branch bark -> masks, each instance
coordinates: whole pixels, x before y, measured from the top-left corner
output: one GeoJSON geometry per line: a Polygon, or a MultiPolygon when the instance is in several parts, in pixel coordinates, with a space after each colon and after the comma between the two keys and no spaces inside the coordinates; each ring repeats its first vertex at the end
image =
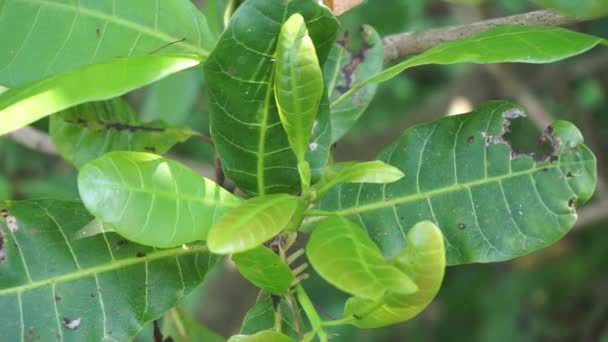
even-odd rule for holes
{"type": "Polygon", "coordinates": [[[407,32],[387,36],[383,39],[383,43],[385,51],[385,61],[391,61],[408,55],[420,53],[430,48],[443,42],[448,41],[465,38],[485,31],[496,26],[508,24],[517,25],[542,26],[566,26],[581,22],[585,20],[581,18],[573,18],[564,16],[554,11],[546,10],[540,10],[526,13],[482,21],[470,24],[441,28],[431,29],[413,32],[407,32]]]}
{"type": "Polygon", "coordinates": [[[29,126],[27,126],[7,134],[8,137],[16,143],[33,150],[46,154],[58,157],[59,153],[52,141],[49,135],[41,131],[29,126]]]}

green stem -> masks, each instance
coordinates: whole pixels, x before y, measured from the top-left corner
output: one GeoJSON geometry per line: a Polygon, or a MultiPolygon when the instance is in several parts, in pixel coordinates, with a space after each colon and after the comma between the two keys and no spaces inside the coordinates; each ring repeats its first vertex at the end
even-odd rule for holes
{"type": "Polygon", "coordinates": [[[298,231],[304,219],[306,211],[309,205],[308,201],[304,199],[302,199],[291,220],[289,224],[286,228],[285,231],[290,232],[294,232],[298,231]]]}
{"type": "Polygon", "coordinates": [[[312,326],[314,331],[318,334],[320,342],[327,342],[328,338],[327,334],[323,328],[321,319],[319,315],[307,294],[302,286],[298,285],[296,289],[297,298],[302,308],[306,314],[312,326]]]}
{"type": "Polygon", "coordinates": [[[282,320],[281,309],[280,304],[275,311],[274,320],[275,318],[274,327],[275,331],[280,332],[278,333],[282,332],[282,320]]]}
{"type": "Polygon", "coordinates": [[[338,326],[342,325],[351,324],[358,319],[362,319],[384,305],[385,303],[385,297],[383,297],[378,300],[365,311],[359,314],[355,317],[354,315],[340,319],[328,321],[323,321],[321,324],[326,327],[331,326],[338,326]]]}
{"type": "Polygon", "coordinates": [[[313,209],[309,209],[305,211],[304,215],[307,216],[330,216],[334,214],[333,212],[329,211],[313,209]]]}

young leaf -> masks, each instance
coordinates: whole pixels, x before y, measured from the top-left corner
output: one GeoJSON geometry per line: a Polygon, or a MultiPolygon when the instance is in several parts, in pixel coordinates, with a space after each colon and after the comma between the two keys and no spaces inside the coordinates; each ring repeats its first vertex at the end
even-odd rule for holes
{"type": "Polygon", "coordinates": [[[229,211],[217,222],[212,227],[208,235],[208,245],[211,252],[219,254],[226,254],[243,252],[259,246],[282,231],[290,221],[300,202],[299,198],[285,194],[275,194],[249,199],[237,207],[229,211]]]}
{"type": "Polygon", "coordinates": [[[331,104],[340,103],[367,84],[381,82],[391,79],[405,70],[412,67],[431,64],[437,64],[476,63],[480,64],[512,62],[531,63],[551,63],[583,53],[601,43],[604,39],[558,27],[527,26],[515,25],[505,25],[496,27],[476,35],[464,39],[442,43],[424,52],[385,70],[380,73],[357,84],[331,104]]]}
{"type": "Polygon", "coordinates": [[[340,96],[351,88],[355,83],[369,78],[381,72],[383,67],[384,54],[382,40],[373,27],[364,24],[359,31],[363,42],[358,52],[351,52],[349,48],[350,40],[349,31],[345,31],[343,35],[337,42],[332,49],[323,70],[331,103],[332,142],[337,141],[350,130],[371,102],[375,95],[378,83],[369,83],[338,103],[334,103],[340,96]]]}
{"type": "Polygon", "coordinates": [[[3,35],[0,53],[0,84],[11,87],[17,87],[30,82],[82,66],[133,56],[176,54],[194,54],[202,61],[208,56],[217,39],[211,34],[204,16],[190,0],[159,1],[155,6],[145,6],[141,3],[130,1],[124,3],[102,2],[38,1],[4,0],[0,13],[0,32],[11,33],[3,35]]]}
{"type": "Polygon", "coordinates": [[[103,222],[113,227],[116,232],[130,240],[147,245],[158,247],[172,247],[198,240],[205,240],[211,227],[224,212],[238,205],[239,199],[213,182],[201,176],[182,164],[153,154],[136,152],[111,152],[81,167],[78,179],[78,185],[81,197],[87,209],[103,222]]]}
{"type": "Polygon", "coordinates": [[[270,249],[264,246],[260,246],[256,248],[245,252],[232,254],[232,259],[236,265],[241,275],[258,287],[276,295],[286,295],[289,288],[294,278],[290,268],[283,262],[279,256],[270,249]]]}
{"type": "Polygon", "coordinates": [[[332,216],[316,226],[305,249],[309,260],[317,273],[334,286],[346,292],[363,298],[380,299],[389,291],[405,294],[416,292],[417,288],[414,282],[404,273],[394,266],[387,263],[377,247],[362,228],[344,218],[337,216],[332,216]]]}
{"type": "Polygon", "coordinates": [[[0,201],[0,211],[13,218],[17,229],[10,229],[5,220],[0,217],[0,236],[4,236],[2,246],[8,252],[0,264],[0,325],[2,329],[2,340],[13,341],[60,339],[79,341],[100,341],[105,340],[130,341],[146,322],[156,319],[202,282],[204,276],[213,262],[204,246],[198,245],[182,248],[159,250],[129,242],[112,233],[101,234],[87,239],[73,240],[69,237],[93,219],[80,202],[49,200],[33,201],[0,201]]]}
{"type": "Polygon", "coordinates": [[[222,342],[227,341],[223,337],[208,329],[195,320],[190,313],[180,306],[178,305],[168,310],[163,316],[161,332],[166,342],[169,338],[174,342],[189,342],[193,341],[216,342],[222,342]]]}
{"type": "Polygon", "coordinates": [[[170,127],[160,121],[141,123],[132,108],[121,97],[106,101],[87,103],[71,108],[51,116],[50,125],[50,134],[53,142],[63,157],[79,168],[88,162],[101,156],[107,152],[122,150],[128,151],[149,152],[163,154],[176,144],[184,141],[191,137],[192,131],[187,127],[170,127]]]}
{"type": "Polygon", "coordinates": [[[227,342],[293,342],[294,340],[288,336],[273,330],[266,330],[259,332],[254,335],[235,335],[229,338],[227,342]]]}
{"type": "Polygon", "coordinates": [[[116,59],[109,62],[81,67],[70,71],[33,82],[21,87],[8,90],[0,95],[0,121],[4,124],[0,125],[0,135],[25,126],[46,116],[70,107],[86,102],[109,99],[156,81],[171,74],[194,66],[199,64],[199,60],[183,56],[167,56],[149,55],[147,56],[116,59]]]}
{"type": "Polygon", "coordinates": [[[324,92],[323,77],[313,42],[309,36],[304,19],[301,14],[295,13],[282,26],[280,31],[275,55],[274,90],[279,116],[286,133],[291,148],[294,152],[298,162],[303,162],[307,152],[313,126],[321,98],[324,92]]]}
{"type": "Polygon", "coordinates": [[[299,333],[297,327],[302,331],[309,331],[309,324],[303,317],[300,308],[296,306],[297,317],[294,317],[294,312],[284,297],[274,297],[266,292],[261,293],[256,302],[248,311],[243,321],[240,332],[241,335],[252,335],[263,330],[273,329],[275,326],[275,304],[281,315],[281,332],[294,338],[298,338],[299,333]]]}
{"type": "Polygon", "coordinates": [[[410,319],[418,314],[431,303],[441,286],[445,268],[445,249],[441,231],[432,223],[428,221],[422,221],[411,228],[407,235],[407,247],[393,259],[392,264],[413,279],[418,287],[419,291],[412,294],[402,295],[392,293],[387,296],[383,305],[374,310],[373,307],[376,303],[367,299],[352,297],[346,303],[344,317],[355,317],[353,324],[361,328],[374,328],[399,323],[410,319]]]}
{"type": "MultiPolygon", "coordinates": [[[[240,5],[232,17],[229,25],[205,64],[204,71],[210,99],[210,121],[211,133],[227,177],[235,181],[240,189],[251,195],[262,195],[270,193],[297,193],[300,189],[300,176],[297,169],[297,161],[291,149],[285,132],[280,122],[273,89],[274,80],[273,75],[276,43],[283,21],[298,12],[306,20],[309,34],[315,46],[319,62],[323,63],[335,38],[338,23],[328,9],[314,1],[299,1],[275,0],[270,4],[265,0],[249,0],[240,5]]],[[[313,181],[319,178],[328,158],[331,139],[329,100],[324,92],[306,155],[306,159],[310,164],[313,181]]]]}
{"type": "Polygon", "coordinates": [[[586,202],[594,191],[596,180],[596,160],[589,148],[583,144],[544,156],[533,157],[513,150],[504,136],[511,120],[524,115],[517,105],[503,101],[489,102],[472,113],[448,117],[407,129],[399,140],[380,154],[379,159],[402,170],[408,176],[395,183],[382,185],[360,184],[356,185],[344,184],[336,187],[320,201],[319,209],[335,211],[336,215],[357,217],[386,256],[394,256],[406,247],[407,228],[422,220],[433,221],[442,231],[447,247],[447,261],[450,265],[477,262],[496,262],[527,254],[552,244],[566,234],[576,221],[576,207],[586,202]]]}
{"type": "Polygon", "coordinates": [[[327,191],[342,182],[353,183],[375,183],[382,184],[395,182],[404,177],[403,172],[396,167],[387,164],[381,161],[372,161],[368,162],[354,162],[337,163],[333,165],[326,171],[325,182],[319,186],[318,196],[322,196],[327,191]]]}
{"type": "Polygon", "coordinates": [[[539,5],[557,10],[565,14],[573,17],[598,18],[607,14],[608,14],[608,2],[604,0],[586,0],[582,1],[560,0],[535,0],[539,5]]]}

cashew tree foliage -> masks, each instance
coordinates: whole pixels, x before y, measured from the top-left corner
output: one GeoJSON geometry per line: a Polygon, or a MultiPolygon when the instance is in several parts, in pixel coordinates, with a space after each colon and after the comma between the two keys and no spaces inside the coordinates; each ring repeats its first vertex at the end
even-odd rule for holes
{"type": "Polygon", "coordinates": [[[179,341],[183,329],[200,340],[224,340],[193,321],[176,303],[201,283],[218,259],[230,257],[242,275],[261,290],[257,303],[251,308],[239,333],[228,341],[327,341],[334,327],[348,324],[366,330],[407,321],[425,309],[440,290],[446,266],[505,261],[537,251],[560,240],[576,224],[576,209],[591,198],[596,185],[596,160],[576,126],[563,120],[551,124],[538,136],[545,153],[519,153],[508,138],[512,122],[526,116],[525,108],[507,101],[490,101],[471,112],[412,126],[370,162],[333,162],[332,147],[356,122],[373,98],[378,84],[414,67],[432,64],[479,63],[550,63],[580,54],[607,42],[600,38],[557,27],[502,25],[463,39],[445,42],[388,68],[383,65],[383,42],[372,26],[362,27],[363,48],[357,57],[343,44],[333,1],[299,0],[258,0],[232,1],[226,11],[226,23],[219,31],[190,0],[136,1],[0,0],[0,84],[9,89],[0,95],[0,136],[50,116],[49,134],[62,157],[78,169],[79,202],[48,198],[20,200],[0,199],[0,329],[3,340],[125,341],[133,338],[145,323],[162,318],[162,333],[179,341]],[[186,69],[203,75],[210,108],[209,132],[222,169],[215,179],[207,178],[165,154],[172,146],[201,135],[188,127],[173,125],[168,111],[166,120],[143,121],[122,95],[186,69]],[[341,318],[324,319],[307,293],[307,274],[313,271],[334,287],[350,295],[341,318]]]}

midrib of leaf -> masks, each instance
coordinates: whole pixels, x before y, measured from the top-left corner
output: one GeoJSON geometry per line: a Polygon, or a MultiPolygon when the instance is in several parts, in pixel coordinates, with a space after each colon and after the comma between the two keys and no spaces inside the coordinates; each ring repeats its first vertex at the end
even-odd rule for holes
{"type": "MultiPolygon", "coordinates": [[[[69,12],[73,12],[77,15],[81,14],[92,17],[104,20],[111,23],[128,28],[140,33],[159,39],[168,43],[175,42],[183,38],[184,37],[175,37],[165,33],[156,30],[156,28],[151,28],[113,15],[109,15],[105,13],[87,8],[63,3],[59,3],[48,0],[20,0],[23,2],[27,2],[44,6],[53,7],[57,9],[69,12]]],[[[179,43],[206,59],[210,52],[196,45],[191,44],[187,40],[179,43]]],[[[200,41],[200,29],[197,28],[199,39],[200,41]]],[[[158,10],[156,14],[158,18],[158,10]]],[[[113,0],[114,5],[116,0],[113,0]]],[[[197,26],[198,27],[198,22],[196,22],[197,26]]]]}
{"type": "MultiPolygon", "coordinates": [[[[456,184],[428,191],[423,191],[413,194],[392,199],[386,199],[380,202],[376,202],[339,210],[333,213],[340,215],[347,216],[373,210],[391,207],[397,205],[419,200],[454,191],[469,189],[475,186],[498,182],[507,179],[524,175],[530,175],[543,169],[554,169],[562,166],[577,165],[590,161],[588,160],[579,160],[581,161],[566,163],[558,163],[541,167],[535,167],[530,169],[517,172],[512,172],[504,175],[486,178],[480,180],[456,184]]],[[[308,220],[307,222],[313,222],[323,218],[308,220]]]]}
{"type": "MultiPolygon", "coordinates": [[[[333,95],[335,91],[335,86],[341,69],[340,67],[343,59],[345,55],[345,49],[339,48],[338,51],[338,55],[336,58],[336,67],[331,79],[328,83],[328,95],[330,100],[333,95]]],[[[332,105],[333,107],[333,102],[332,105]]]]}
{"type": "Polygon", "coordinates": [[[257,166],[256,175],[258,186],[258,195],[260,196],[264,195],[265,191],[265,181],[264,177],[265,165],[265,157],[266,159],[265,149],[266,131],[268,126],[269,104],[273,91],[274,85],[272,81],[274,78],[274,68],[270,76],[265,97],[262,120],[260,126],[260,132],[259,136],[258,147],[257,166]]]}
{"type": "Polygon", "coordinates": [[[0,290],[0,296],[8,295],[23,292],[37,288],[66,282],[102,273],[110,272],[116,270],[126,267],[160,259],[168,257],[176,257],[189,254],[207,251],[206,245],[198,245],[189,247],[185,249],[181,247],[167,250],[159,250],[141,257],[133,257],[122,259],[103,265],[99,265],[85,269],[80,269],[74,272],[67,274],[42,280],[31,282],[27,284],[0,290]]]}

